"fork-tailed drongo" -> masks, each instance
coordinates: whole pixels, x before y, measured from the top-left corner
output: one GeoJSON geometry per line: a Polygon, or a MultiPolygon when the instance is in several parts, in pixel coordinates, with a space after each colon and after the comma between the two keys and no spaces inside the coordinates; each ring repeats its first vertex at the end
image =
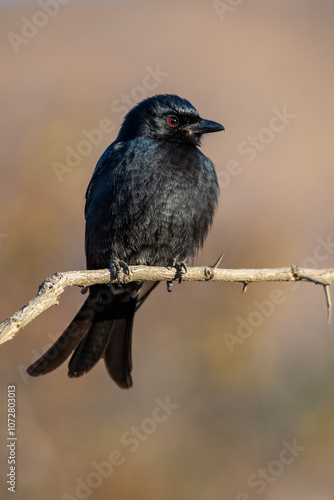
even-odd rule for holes
{"type": "MultiPolygon", "coordinates": [[[[85,210],[86,228],[86,257],[88,269],[98,269],[130,265],[167,266],[184,265],[193,258],[202,246],[212,220],[218,200],[219,191],[214,165],[198,148],[203,134],[224,130],[223,126],[218,123],[201,118],[197,110],[186,100],[174,95],[157,95],[141,102],[128,112],[115,141],[107,149],[98,162],[87,190],[85,210]]],[[[54,370],[74,351],[69,363],[69,377],[77,377],[87,372],[103,357],[110,377],[121,387],[126,389],[132,385],[131,339],[134,313],[156,284],[148,283],[132,283],[125,285],[95,285],[89,288],[89,296],[71,323],[51,348],[27,370],[30,375],[37,376],[54,370]]]]}

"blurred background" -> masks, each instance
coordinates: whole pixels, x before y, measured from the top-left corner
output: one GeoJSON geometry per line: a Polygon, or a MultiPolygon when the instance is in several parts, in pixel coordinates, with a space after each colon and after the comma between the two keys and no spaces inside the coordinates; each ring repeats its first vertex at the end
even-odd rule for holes
{"type": "MultiPolygon", "coordinates": [[[[98,158],[115,138],[125,112],[143,98],[159,93],[175,93],[190,100],[203,117],[223,123],[227,131],[206,137],[202,149],[215,163],[221,187],[221,199],[212,230],[195,264],[210,265],[224,252],[222,268],[282,267],[293,264],[317,268],[334,268],[333,188],[334,72],[334,2],[329,0],[177,1],[87,1],[44,0],[0,3],[2,73],[1,77],[0,264],[1,321],[33,298],[41,282],[56,271],[84,269],[84,194],[98,158]]],[[[102,362],[79,380],[67,379],[67,365],[44,377],[36,379],[26,377],[25,369],[63,330],[83,301],[79,288],[68,290],[61,296],[60,305],[48,310],[1,348],[1,498],[7,498],[7,385],[17,384],[17,499],[41,498],[70,500],[81,498],[231,500],[269,499],[333,500],[334,496],[334,340],[333,323],[328,327],[324,289],[311,284],[253,284],[244,295],[240,284],[184,283],[169,294],[161,284],[136,316],[133,345],[133,389],[122,392],[109,378],[102,362]]]]}

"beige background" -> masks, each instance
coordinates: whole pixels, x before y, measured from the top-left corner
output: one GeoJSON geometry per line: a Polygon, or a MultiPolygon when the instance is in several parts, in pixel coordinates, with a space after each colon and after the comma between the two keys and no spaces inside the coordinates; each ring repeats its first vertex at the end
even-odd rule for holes
{"type": "MultiPolygon", "coordinates": [[[[211,265],[224,250],[224,268],[275,267],[297,264],[313,267],[334,267],[333,191],[334,69],[334,1],[265,0],[220,2],[200,1],[126,1],[114,2],[65,2],[46,16],[37,2],[3,6],[0,13],[2,70],[0,78],[1,122],[0,214],[1,319],[7,317],[34,296],[40,283],[54,272],[84,268],[84,193],[97,159],[115,137],[123,117],[118,100],[130,99],[131,103],[157,93],[176,93],[190,100],[204,117],[221,122],[227,131],[206,138],[202,150],[215,162],[221,185],[221,200],[212,231],[196,263],[211,265]],[[81,149],[85,131],[95,129],[108,117],[115,129],[102,135],[59,182],[53,169],[54,162],[65,164],[67,148],[81,149]],[[148,77],[149,68],[164,72],[159,81],[148,77]],[[27,28],[27,20],[41,24],[35,33],[27,28]],[[273,118],[285,109],[288,116],[283,123],[273,118]],[[14,41],[12,33],[21,35],[22,30],[31,37],[14,41]],[[258,146],[244,153],[255,136],[258,146]]],[[[328,327],[323,289],[310,284],[256,284],[242,296],[242,285],[185,283],[170,294],[161,285],[136,317],[134,333],[134,388],[122,392],[109,379],[102,363],[80,380],[68,380],[66,365],[44,378],[26,379],[24,369],[64,328],[83,299],[78,289],[64,293],[60,305],[43,314],[8,344],[1,346],[1,470],[7,473],[6,426],[6,385],[17,383],[18,474],[16,499],[76,498],[77,478],[85,482],[95,470],[92,463],[106,461],[113,450],[118,450],[125,461],[107,477],[94,476],[99,486],[81,493],[81,498],[230,500],[266,499],[333,500],[334,422],[334,347],[333,324],[328,327]],[[121,439],[121,435],[142,424],[148,431],[133,453],[121,439]],[[164,422],[151,423],[157,399],[167,400],[177,406],[164,422]],[[248,479],[260,469],[266,469],[268,479],[252,486],[248,479]],[[282,449],[295,441],[304,450],[282,456],[282,449]],[[293,458],[289,464],[278,461],[284,457],[293,458]],[[240,340],[231,347],[226,338],[240,340]]],[[[6,486],[1,484],[1,498],[6,498],[6,486]]]]}

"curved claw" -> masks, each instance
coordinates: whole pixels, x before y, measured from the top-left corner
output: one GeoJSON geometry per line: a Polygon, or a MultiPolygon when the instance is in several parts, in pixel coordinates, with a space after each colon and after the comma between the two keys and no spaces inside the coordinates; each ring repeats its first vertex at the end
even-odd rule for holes
{"type": "Polygon", "coordinates": [[[187,273],[187,264],[184,262],[180,262],[182,263],[174,263],[174,267],[176,268],[178,277],[179,285],[182,281],[183,275],[187,273]]]}
{"type": "MultiPolygon", "coordinates": [[[[168,269],[176,268],[176,269],[175,279],[178,279],[179,285],[181,282],[183,277],[187,272],[187,264],[184,262],[178,262],[174,259],[171,265],[168,269]]],[[[167,291],[170,292],[172,291],[173,282],[174,281],[170,280],[166,282],[167,286],[167,291]]]]}
{"type": "Polygon", "coordinates": [[[123,260],[112,260],[110,264],[110,268],[114,270],[117,281],[118,286],[122,285],[121,274],[121,270],[127,276],[130,274],[129,267],[123,260]]]}

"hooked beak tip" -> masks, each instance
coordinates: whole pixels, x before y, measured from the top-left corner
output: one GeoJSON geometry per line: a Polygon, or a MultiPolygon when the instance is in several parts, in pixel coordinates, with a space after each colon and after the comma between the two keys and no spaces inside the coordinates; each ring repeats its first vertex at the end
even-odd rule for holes
{"type": "Polygon", "coordinates": [[[191,132],[195,134],[203,134],[216,132],[225,130],[224,126],[216,122],[209,120],[202,119],[201,121],[197,123],[192,125],[190,128],[191,132]]]}

